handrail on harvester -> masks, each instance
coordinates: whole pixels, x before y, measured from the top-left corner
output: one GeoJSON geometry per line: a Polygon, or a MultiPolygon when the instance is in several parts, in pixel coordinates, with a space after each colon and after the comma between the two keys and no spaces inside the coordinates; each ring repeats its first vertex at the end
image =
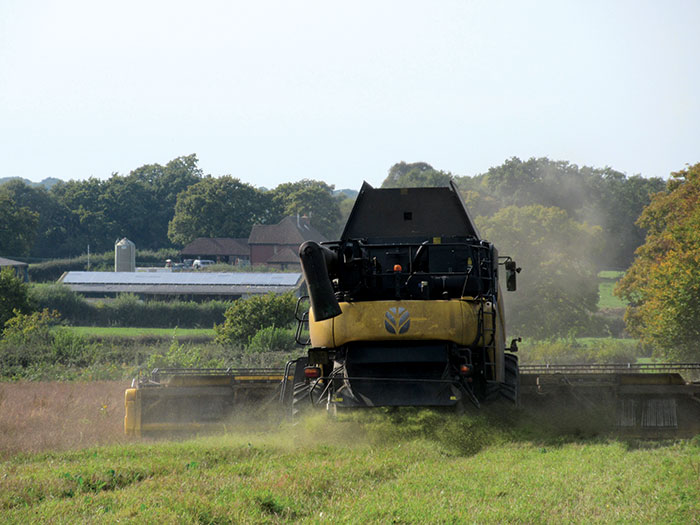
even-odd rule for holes
{"type": "Polygon", "coordinates": [[[283,368],[154,368],[151,374],[168,375],[229,375],[233,376],[238,375],[258,375],[283,374],[283,368]]]}

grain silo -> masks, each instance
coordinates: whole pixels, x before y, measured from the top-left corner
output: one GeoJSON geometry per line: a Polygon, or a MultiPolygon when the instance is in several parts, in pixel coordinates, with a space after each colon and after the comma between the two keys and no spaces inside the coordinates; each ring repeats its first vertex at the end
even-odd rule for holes
{"type": "Polygon", "coordinates": [[[123,238],[115,244],[115,272],[136,272],[135,263],[135,253],[136,249],[134,243],[126,238],[123,238]]]}

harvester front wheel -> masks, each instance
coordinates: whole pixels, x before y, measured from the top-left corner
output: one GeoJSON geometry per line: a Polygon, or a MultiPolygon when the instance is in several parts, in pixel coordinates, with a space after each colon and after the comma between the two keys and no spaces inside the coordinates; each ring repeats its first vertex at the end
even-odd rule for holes
{"type": "Polygon", "coordinates": [[[292,419],[298,418],[302,412],[308,409],[312,404],[311,393],[311,389],[309,384],[305,382],[299,382],[294,384],[291,406],[291,413],[292,419]]]}

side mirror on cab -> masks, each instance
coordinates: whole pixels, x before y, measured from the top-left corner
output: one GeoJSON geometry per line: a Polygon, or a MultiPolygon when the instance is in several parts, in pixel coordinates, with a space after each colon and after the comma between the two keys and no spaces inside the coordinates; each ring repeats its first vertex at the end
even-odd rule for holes
{"type": "Polygon", "coordinates": [[[521,270],[521,268],[517,267],[516,262],[512,260],[507,260],[504,264],[506,272],[506,287],[507,291],[515,291],[517,287],[517,280],[516,276],[521,270]]]}

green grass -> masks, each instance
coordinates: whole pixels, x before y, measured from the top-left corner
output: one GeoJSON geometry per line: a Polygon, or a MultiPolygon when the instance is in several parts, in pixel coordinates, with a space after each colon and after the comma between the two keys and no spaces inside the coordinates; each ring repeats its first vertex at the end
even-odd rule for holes
{"type": "Polygon", "coordinates": [[[600,271],[597,276],[602,279],[606,279],[619,280],[625,273],[624,271],[606,270],[602,271],[600,271]]]}
{"type": "Polygon", "coordinates": [[[617,297],[613,293],[616,282],[623,277],[625,272],[621,271],[602,271],[598,273],[599,283],[599,294],[598,309],[620,309],[628,307],[628,303],[617,297]]]}
{"type": "Polygon", "coordinates": [[[162,328],[116,327],[79,326],[81,327],[71,327],[71,330],[82,336],[89,337],[139,337],[146,336],[167,338],[214,337],[215,333],[213,329],[209,329],[199,328],[195,329],[191,328],[162,328]]]}
{"type": "Polygon", "coordinates": [[[593,337],[580,337],[576,339],[576,343],[588,347],[594,347],[599,346],[602,344],[608,344],[613,343],[618,346],[631,349],[635,349],[639,343],[638,339],[628,338],[593,337]]]}
{"type": "Polygon", "coordinates": [[[603,281],[599,283],[599,294],[598,309],[605,309],[626,308],[628,304],[627,302],[613,295],[613,290],[615,285],[614,281],[603,281]]]}
{"type": "Polygon", "coordinates": [[[363,422],[353,419],[333,423],[317,417],[299,425],[272,429],[233,430],[230,434],[180,442],[135,443],[66,453],[16,456],[0,464],[0,514],[7,523],[45,522],[166,523],[319,523],[591,523],[600,522],[694,523],[700,519],[700,440],[643,446],[612,440],[579,440],[506,427],[480,416],[459,418],[425,412],[399,422],[394,415],[363,422]]]}

